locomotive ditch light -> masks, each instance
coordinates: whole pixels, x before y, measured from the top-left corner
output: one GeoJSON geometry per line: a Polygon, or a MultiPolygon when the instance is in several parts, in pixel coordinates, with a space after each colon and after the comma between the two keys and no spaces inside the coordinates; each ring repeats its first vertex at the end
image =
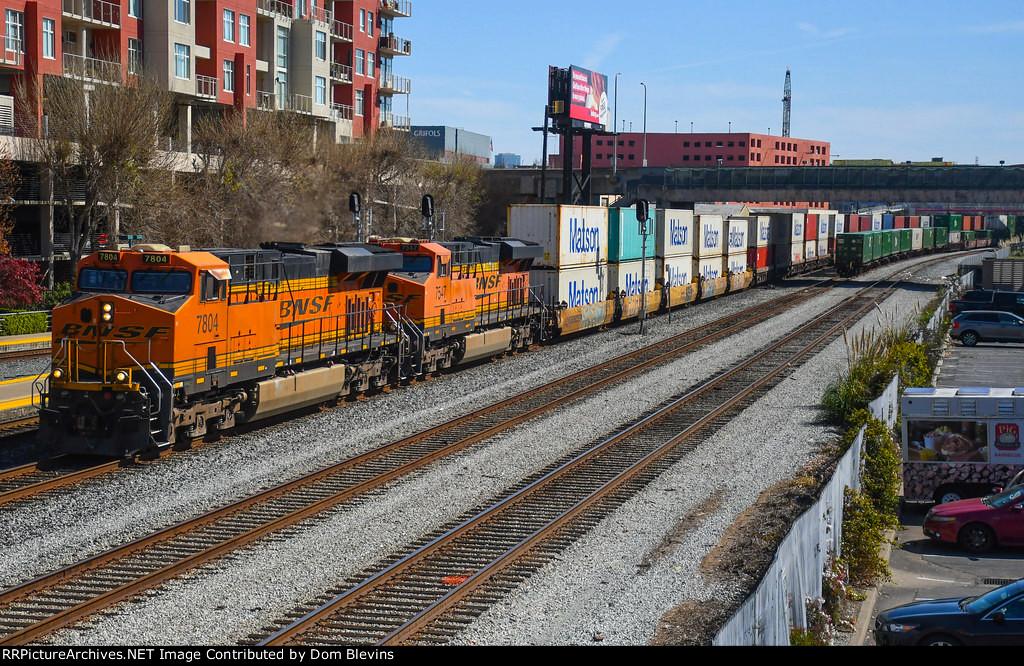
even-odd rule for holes
{"type": "Polygon", "coordinates": [[[62,379],[64,375],[64,371],[59,368],[54,369],[51,375],[53,379],[58,380],[62,379]]]}
{"type": "Polygon", "coordinates": [[[106,322],[110,322],[112,320],[113,312],[113,304],[108,302],[101,304],[101,317],[102,321],[106,322]]]}
{"type": "Polygon", "coordinates": [[[123,370],[118,370],[115,374],[114,378],[117,383],[127,383],[130,377],[130,375],[127,371],[123,370]]]}

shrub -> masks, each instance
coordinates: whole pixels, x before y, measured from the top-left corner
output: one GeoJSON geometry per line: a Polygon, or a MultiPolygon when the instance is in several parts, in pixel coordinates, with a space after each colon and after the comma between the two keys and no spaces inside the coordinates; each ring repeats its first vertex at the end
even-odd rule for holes
{"type": "Polygon", "coordinates": [[[53,289],[44,291],[42,305],[44,309],[51,310],[65,300],[70,294],[72,290],[72,283],[68,282],[59,282],[54,284],[53,289]]]}
{"type": "Polygon", "coordinates": [[[847,488],[845,494],[842,541],[842,562],[848,569],[851,582],[858,585],[869,585],[890,577],[890,572],[887,561],[881,556],[881,548],[885,541],[884,533],[889,521],[881,516],[868,496],[856,490],[847,488]]]}
{"type": "Polygon", "coordinates": [[[47,331],[47,317],[45,313],[33,312],[35,313],[11,314],[0,316],[0,335],[22,335],[36,333],[41,333],[47,331]]]}

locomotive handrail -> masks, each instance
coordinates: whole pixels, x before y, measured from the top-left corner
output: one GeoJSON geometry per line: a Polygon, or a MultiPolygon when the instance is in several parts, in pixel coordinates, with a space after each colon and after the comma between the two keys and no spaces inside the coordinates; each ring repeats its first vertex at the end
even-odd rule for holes
{"type": "Polygon", "coordinates": [[[52,373],[54,365],[59,366],[64,360],[61,352],[66,352],[68,338],[60,338],[60,347],[50,364],[49,369],[42,370],[32,382],[31,406],[34,408],[42,409],[45,405],[45,396],[48,392],[48,382],[49,376],[45,381],[40,381],[44,374],[52,373]],[[39,405],[36,404],[36,396],[37,388],[39,395],[39,405]]]}
{"type": "MultiPolygon", "coordinates": [[[[106,341],[102,344],[106,345],[110,344],[122,346],[124,353],[148,378],[158,393],[158,407],[157,412],[162,411],[163,401],[163,392],[158,383],[153,377],[139,361],[127,351],[127,346],[124,340],[116,340],[112,341],[106,341]]],[[[170,382],[156,366],[150,361],[156,371],[168,386],[171,386],[170,382]]],[[[152,415],[152,411],[149,413],[152,415]]]]}

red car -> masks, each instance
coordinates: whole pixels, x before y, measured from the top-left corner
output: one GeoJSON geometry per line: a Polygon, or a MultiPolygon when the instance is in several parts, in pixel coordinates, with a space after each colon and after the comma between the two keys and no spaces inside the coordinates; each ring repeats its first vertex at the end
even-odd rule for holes
{"type": "Polygon", "coordinates": [[[979,553],[991,550],[995,545],[1016,546],[1024,545],[1024,486],[1014,486],[990,496],[963,500],[934,506],[926,516],[923,525],[924,534],[933,540],[956,543],[969,552],[979,553]]]}

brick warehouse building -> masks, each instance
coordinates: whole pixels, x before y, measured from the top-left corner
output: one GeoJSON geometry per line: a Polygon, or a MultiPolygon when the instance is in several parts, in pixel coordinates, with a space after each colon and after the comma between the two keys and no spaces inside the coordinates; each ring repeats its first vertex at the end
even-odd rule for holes
{"type": "MultiPolygon", "coordinates": [[[[830,164],[830,142],[750,133],[646,133],[646,164],[644,164],[644,134],[635,132],[591,137],[592,167],[612,169],[615,154],[618,168],[636,168],[645,166],[655,168],[680,167],[801,166],[826,166],[830,164]]],[[[744,202],[753,205],[806,207],[810,205],[819,206],[825,202],[744,202]]],[[[582,161],[582,137],[576,136],[574,147],[575,168],[580,168],[582,161]]],[[[562,167],[561,155],[554,155],[551,160],[552,166],[562,167]]],[[[565,138],[560,135],[560,149],[565,138]]]]}
{"type": "MultiPolygon", "coordinates": [[[[395,34],[395,19],[412,16],[411,0],[0,0],[4,15],[3,49],[0,53],[0,135],[15,135],[14,116],[25,111],[38,117],[38,111],[16,109],[15,87],[18,80],[58,76],[77,78],[96,85],[120,85],[129,74],[146,72],[178,97],[178,128],[171,147],[177,152],[191,152],[191,128],[198,114],[253,110],[296,113],[308,118],[319,136],[330,136],[339,142],[349,142],[371,134],[380,126],[408,131],[411,119],[393,112],[393,96],[411,93],[411,80],[394,73],[393,58],[411,54],[411,41],[395,34]]],[[[38,181],[24,184],[18,196],[15,254],[45,261],[61,256],[61,238],[52,232],[52,206],[38,181]],[[36,229],[26,228],[26,219],[33,219],[36,229]]]]}

